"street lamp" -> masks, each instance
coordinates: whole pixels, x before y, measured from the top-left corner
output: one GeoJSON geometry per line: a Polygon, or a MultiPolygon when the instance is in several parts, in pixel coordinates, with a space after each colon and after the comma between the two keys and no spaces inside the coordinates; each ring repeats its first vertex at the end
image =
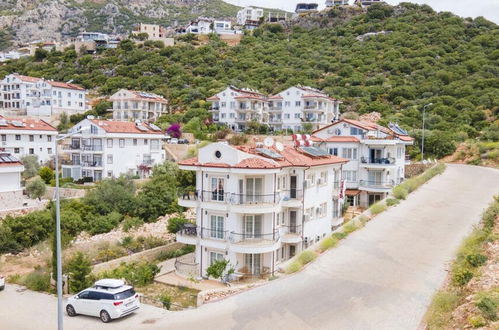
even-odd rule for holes
{"type": "Polygon", "coordinates": [[[424,161],[424,151],[425,133],[425,113],[428,107],[429,107],[433,104],[431,103],[424,105],[423,110],[423,124],[422,141],[422,147],[421,151],[422,155],[422,161],[424,161]]]}
{"type": "Polygon", "coordinates": [[[58,151],[58,142],[72,136],[89,130],[91,127],[83,127],[71,133],[60,136],[55,139],[56,144],[55,147],[55,181],[56,185],[55,188],[56,210],[56,248],[57,270],[57,285],[58,307],[58,330],[63,330],[63,310],[62,306],[63,302],[62,285],[62,258],[61,235],[60,212],[60,196],[59,192],[58,151]]]}

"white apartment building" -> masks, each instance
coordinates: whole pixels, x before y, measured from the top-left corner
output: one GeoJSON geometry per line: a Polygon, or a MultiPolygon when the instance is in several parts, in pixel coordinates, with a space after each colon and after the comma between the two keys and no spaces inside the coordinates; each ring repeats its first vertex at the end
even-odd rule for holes
{"type": "MultiPolygon", "coordinates": [[[[177,235],[177,241],[187,244],[196,245],[194,268],[190,265],[188,276],[206,276],[206,269],[217,259],[227,259],[236,270],[235,277],[260,276],[276,272],[280,264],[332,232],[332,228],[342,223],[339,182],[343,165],[347,160],[329,155],[318,148],[281,146],[254,148],[230,146],[224,143],[213,143],[199,150],[198,157],[180,162],[180,169],[196,171],[196,192],[181,192],[179,199],[180,206],[196,208],[196,224],[186,225],[177,235]]],[[[183,266],[181,262],[176,265],[178,273],[184,274],[183,266]]]]}
{"type": "Polygon", "coordinates": [[[332,98],[319,90],[304,86],[295,86],[273,96],[267,96],[256,91],[238,88],[230,86],[223,91],[207,99],[207,101],[212,103],[211,110],[214,122],[224,123],[234,130],[239,131],[245,130],[249,121],[257,121],[268,125],[275,130],[288,130],[300,131],[305,123],[311,124],[314,130],[327,125],[339,116],[339,106],[342,102],[332,98]]]}
{"type": "Polygon", "coordinates": [[[238,11],[236,19],[237,20],[237,24],[241,26],[244,26],[249,29],[257,27],[261,18],[264,16],[264,12],[262,8],[258,8],[250,6],[248,6],[238,11]]]}
{"type": "Polygon", "coordinates": [[[246,129],[248,122],[253,121],[264,123],[268,122],[267,101],[267,96],[255,90],[246,89],[242,89],[232,86],[228,86],[225,90],[207,99],[207,101],[212,103],[211,109],[213,121],[226,124],[227,126],[236,131],[242,131],[246,129]]]}
{"type": "Polygon", "coordinates": [[[48,117],[61,114],[63,111],[70,115],[78,113],[82,113],[86,111],[86,90],[80,86],[70,83],[57,82],[40,78],[26,76],[15,74],[9,74],[0,83],[0,114],[15,116],[25,115],[30,116],[41,116],[48,117]]]}
{"type": "Polygon", "coordinates": [[[346,182],[346,188],[347,202],[353,206],[367,207],[380,200],[384,199],[394,186],[402,182],[405,176],[405,157],[406,145],[413,145],[413,139],[405,131],[395,124],[391,124],[388,128],[373,123],[346,119],[342,119],[314,132],[313,139],[321,149],[327,150],[329,154],[337,155],[350,161],[343,167],[343,178],[346,182]]]}
{"type": "Polygon", "coordinates": [[[63,147],[66,160],[62,164],[62,177],[71,177],[76,180],[86,177],[92,178],[94,182],[105,178],[118,177],[122,175],[136,175],[142,178],[147,177],[151,174],[153,165],[165,162],[165,153],[162,147],[162,141],[164,134],[161,129],[154,125],[138,121],[134,122],[93,119],[90,117],[83,120],[70,129],[70,133],[77,131],[84,127],[89,129],[71,137],[63,147]]]}
{"type": "Polygon", "coordinates": [[[200,17],[195,20],[191,22],[189,26],[187,26],[186,31],[186,33],[199,34],[208,34],[213,32],[213,20],[209,18],[204,17],[200,17]]]}
{"type": "Polygon", "coordinates": [[[295,86],[268,98],[268,102],[269,122],[270,126],[276,130],[284,130],[289,129],[297,132],[303,128],[303,124],[307,123],[311,124],[314,130],[318,129],[329,124],[339,116],[339,106],[342,102],[331,97],[319,90],[304,86],[295,86]]]}
{"type": "Polygon", "coordinates": [[[0,116],[0,141],[1,139],[0,151],[9,153],[18,159],[30,155],[36,155],[40,164],[44,164],[52,158],[55,153],[56,139],[58,133],[55,127],[42,120],[25,118],[9,118],[0,116]]]}
{"type": "Polygon", "coordinates": [[[143,33],[147,34],[148,40],[157,41],[161,41],[167,46],[174,46],[174,38],[167,37],[167,32],[166,28],[156,24],[147,24],[141,23],[136,26],[132,32],[133,35],[137,35],[143,33]]]}
{"type": "Polygon", "coordinates": [[[113,118],[117,120],[126,120],[130,119],[149,120],[153,121],[159,118],[162,114],[166,114],[168,111],[168,101],[163,97],[153,93],[121,89],[110,97],[109,99],[113,104],[113,109],[107,110],[113,112],[113,118]]]}
{"type": "Polygon", "coordinates": [[[326,3],[326,7],[330,7],[343,5],[347,5],[349,4],[349,0],[327,0],[326,3]]]}

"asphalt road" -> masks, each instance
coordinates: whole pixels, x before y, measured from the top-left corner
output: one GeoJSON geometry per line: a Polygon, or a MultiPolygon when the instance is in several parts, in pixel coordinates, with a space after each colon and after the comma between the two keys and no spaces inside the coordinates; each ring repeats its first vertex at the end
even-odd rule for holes
{"type": "MultiPolygon", "coordinates": [[[[492,196],[499,193],[499,171],[486,168],[457,165],[450,165],[444,174],[435,178],[412,194],[407,200],[377,217],[361,230],[352,234],[337,247],[323,255],[301,272],[295,275],[273,281],[266,285],[215,303],[205,305],[197,309],[180,312],[169,312],[147,306],[134,315],[110,324],[101,324],[99,320],[86,317],[65,318],[66,329],[350,329],[417,329],[435,291],[440,287],[446,275],[446,268],[460,243],[478,221],[482,212],[492,200],[492,196]]],[[[0,329],[54,329],[56,299],[50,296],[31,292],[17,293],[11,288],[0,294],[0,329]]]]}

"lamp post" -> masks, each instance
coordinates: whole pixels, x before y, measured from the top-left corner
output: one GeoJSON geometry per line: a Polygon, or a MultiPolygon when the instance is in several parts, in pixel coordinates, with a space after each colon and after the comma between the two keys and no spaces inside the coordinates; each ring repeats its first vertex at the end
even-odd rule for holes
{"type": "Polygon", "coordinates": [[[432,105],[432,103],[431,103],[424,105],[423,110],[423,124],[422,141],[422,146],[421,150],[422,156],[422,161],[424,161],[424,151],[425,133],[425,113],[428,107],[432,105]]]}
{"type": "Polygon", "coordinates": [[[74,135],[81,133],[90,129],[89,127],[82,127],[74,132],[60,136],[55,139],[55,181],[56,217],[56,248],[57,270],[57,281],[58,311],[58,330],[63,330],[63,311],[62,302],[63,298],[62,287],[62,253],[61,234],[60,211],[59,177],[59,173],[58,171],[59,167],[58,160],[58,142],[74,135]]]}

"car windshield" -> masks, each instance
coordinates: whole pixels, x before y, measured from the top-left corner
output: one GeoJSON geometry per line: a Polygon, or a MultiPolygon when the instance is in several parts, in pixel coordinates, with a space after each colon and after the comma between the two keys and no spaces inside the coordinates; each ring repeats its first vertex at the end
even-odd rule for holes
{"type": "Polygon", "coordinates": [[[132,288],[125,291],[118,293],[114,294],[114,299],[117,300],[121,300],[126,299],[135,295],[135,292],[133,288],[132,288]]]}

